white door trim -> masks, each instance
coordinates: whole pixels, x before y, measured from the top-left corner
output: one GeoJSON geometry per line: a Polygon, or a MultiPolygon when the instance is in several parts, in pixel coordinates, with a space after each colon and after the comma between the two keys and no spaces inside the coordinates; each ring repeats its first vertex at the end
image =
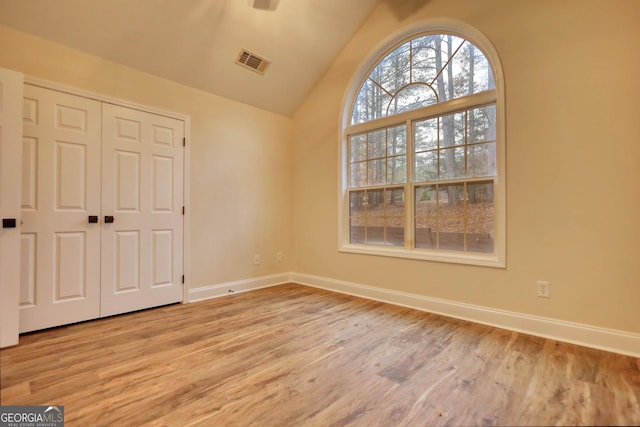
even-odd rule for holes
{"type": "Polygon", "coordinates": [[[23,74],[0,67],[0,132],[4,133],[0,137],[0,184],[4,188],[0,188],[0,218],[13,218],[17,221],[15,228],[0,228],[0,348],[18,344],[19,334],[19,309],[21,233],[21,204],[22,194],[21,183],[22,177],[21,173],[23,142],[22,112],[23,108],[23,74]]]}

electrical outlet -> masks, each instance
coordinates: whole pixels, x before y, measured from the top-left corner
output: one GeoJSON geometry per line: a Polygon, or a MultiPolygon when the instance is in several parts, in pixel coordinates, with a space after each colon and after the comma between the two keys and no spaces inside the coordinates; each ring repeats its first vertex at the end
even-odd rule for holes
{"type": "Polygon", "coordinates": [[[283,252],[279,251],[280,252],[277,252],[276,256],[277,262],[282,262],[283,260],[283,252]]]}
{"type": "Polygon", "coordinates": [[[260,255],[256,254],[255,256],[254,254],[254,265],[260,265],[261,261],[261,259],[260,255]]]}
{"type": "Polygon", "coordinates": [[[537,281],[537,296],[543,298],[550,298],[550,283],[547,281],[537,281]]]}

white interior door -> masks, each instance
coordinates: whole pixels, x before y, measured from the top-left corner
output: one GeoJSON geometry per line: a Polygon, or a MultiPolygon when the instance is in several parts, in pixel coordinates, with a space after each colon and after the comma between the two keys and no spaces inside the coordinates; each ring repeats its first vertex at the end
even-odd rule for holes
{"type": "Polygon", "coordinates": [[[20,204],[21,188],[20,161],[22,154],[22,110],[23,74],[0,68],[0,217],[4,220],[0,230],[0,348],[18,344],[19,317],[18,302],[19,298],[20,262],[20,204]]]}
{"type": "Polygon", "coordinates": [[[22,174],[22,212],[20,310],[20,331],[25,332],[99,317],[100,303],[100,223],[89,223],[89,216],[99,216],[101,199],[101,102],[25,84],[23,122],[24,128],[22,174]]]}
{"type": "Polygon", "coordinates": [[[113,218],[113,222],[104,224],[102,228],[102,282],[101,315],[105,316],[182,301],[183,241],[183,150],[184,122],[167,117],[109,104],[103,104],[102,161],[103,181],[102,200],[103,220],[108,216],[113,218]]]}

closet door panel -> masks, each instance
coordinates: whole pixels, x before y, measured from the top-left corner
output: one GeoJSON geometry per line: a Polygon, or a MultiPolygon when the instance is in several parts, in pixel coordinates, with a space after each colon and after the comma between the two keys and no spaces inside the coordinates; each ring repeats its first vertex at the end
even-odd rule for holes
{"type": "Polygon", "coordinates": [[[184,122],[159,115],[110,104],[103,104],[102,163],[103,178],[102,203],[104,215],[113,216],[113,223],[104,224],[102,231],[102,298],[101,315],[105,316],[182,301],[183,225],[183,150],[184,122]]]}
{"type": "Polygon", "coordinates": [[[89,216],[99,216],[101,212],[100,200],[101,184],[101,102],[27,84],[24,88],[23,120],[22,197],[22,227],[20,303],[20,332],[26,332],[99,317],[100,297],[100,224],[88,222],[89,216]]]}

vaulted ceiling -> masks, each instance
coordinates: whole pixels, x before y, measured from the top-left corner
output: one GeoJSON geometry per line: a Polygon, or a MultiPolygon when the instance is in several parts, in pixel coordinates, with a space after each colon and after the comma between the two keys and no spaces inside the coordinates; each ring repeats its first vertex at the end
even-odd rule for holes
{"type": "Polygon", "coordinates": [[[46,0],[0,0],[0,25],[35,35],[137,69],[193,87],[287,116],[293,114],[345,44],[380,0],[46,0]],[[235,62],[242,48],[264,57],[272,62],[264,76],[239,66],[235,62]]]}

